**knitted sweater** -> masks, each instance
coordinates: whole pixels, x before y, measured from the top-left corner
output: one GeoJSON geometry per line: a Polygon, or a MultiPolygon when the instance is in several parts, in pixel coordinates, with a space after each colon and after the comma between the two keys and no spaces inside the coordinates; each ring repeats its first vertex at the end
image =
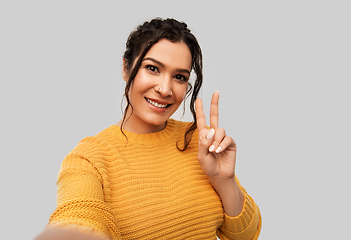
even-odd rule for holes
{"type": "Polygon", "coordinates": [[[188,148],[184,152],[177,150],[176,143],[182,144],[185,130],[189,123],[169,119],[166,128],[160,132],[148,134],[136,134],[123,130],[127,137],[122,134],[119,127],[114,125],[109,127],[93,137],[84,138],[67,156],[63,161],[58,177],[57,208],[51,216],[48,226],[76,226],[109,236],[114,239],[216,239],[216,235],[221,239],[235,239],[246,240],[257,239],[260,231],[261,219],[258,207],[237,180],[245,196],[245,200],[242,213],[236,217],[229,217],[223,211],[221,201],[198,163],[197,156],[198,140],[196,131],[188,148]]]}

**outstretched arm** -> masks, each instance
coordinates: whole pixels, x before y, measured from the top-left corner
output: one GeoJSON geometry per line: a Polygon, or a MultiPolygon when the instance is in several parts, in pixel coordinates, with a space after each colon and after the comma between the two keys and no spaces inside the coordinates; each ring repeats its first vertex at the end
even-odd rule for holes
{"type": "Polygon", "coordinates": [[[63,228],[47,228],[41,233],[32,240],[105,240],[109,239],[102,236],[99,236],[95,234],[93,235],[69,229],[63,228]]]}

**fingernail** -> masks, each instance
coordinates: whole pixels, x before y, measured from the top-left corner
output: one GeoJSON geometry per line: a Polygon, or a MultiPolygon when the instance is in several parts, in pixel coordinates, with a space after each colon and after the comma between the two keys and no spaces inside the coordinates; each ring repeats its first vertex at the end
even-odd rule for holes
{"type": "Polygon", "coordinates": [[[208,140],[209,139],[213,137],[215,132],[214,129],[211,129],[207,135],[208,140]]]}
{"type": "Polygon", "coordinates": [[[215,148],[214,144],[213,146],[212,144],[209,149],[209,152],[213,152],[215,148]]]}
{"type": "Polygon", "coordinates": [[[216,153],[218,153],[223,149],[220,147],[218,147],[216,151],[216,153]]]}

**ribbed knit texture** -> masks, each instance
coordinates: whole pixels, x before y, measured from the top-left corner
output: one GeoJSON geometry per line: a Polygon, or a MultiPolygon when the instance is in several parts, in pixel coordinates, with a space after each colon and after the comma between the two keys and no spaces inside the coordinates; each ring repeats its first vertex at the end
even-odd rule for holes
{"type": "Polygon", "coordinates": [[[178,140],[181,147],[185,130],[189,123],[169,119],[166,128],[160,132],[148,134],[135,134],[124,130],[127,140],[118,126],[111,126],[93,137],[88,137],[82,140],[68,155],[63,161],[58,178],[57,208],[50,218],[49,226],[85,226],[80,228],[109,236],[115,239],[216,239],[216,234],[221,239],[235,239],[246,240],[257,239],[261,224],[259,209],[252,199],[239,184],[245,196],[244,209],[238,217],[230,217],[224,214],[220,200],[198,163],[197,156],[198,139],[196,131],[187,150],[183,152],[179,151],[176,146],[178,140]]]}

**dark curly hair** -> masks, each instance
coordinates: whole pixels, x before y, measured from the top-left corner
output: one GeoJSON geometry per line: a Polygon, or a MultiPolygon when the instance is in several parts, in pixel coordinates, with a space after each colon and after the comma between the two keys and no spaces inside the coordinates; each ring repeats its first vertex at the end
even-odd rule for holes
{"type": "Polygon", "coordinates": [[[180,149],[177,142],[177,148],[181,151],[185,151],[191,140],[193,134],[196,129],[196,115],[194,107],[197,96],[202,85],[203,77],[202,70],[203,66],[202,61],[202,51],[195,37],[188,28],[187,24],[170,18],[166,19],[156,18],[148,22],[145,22],[137,27],[135,31],[131,32],[126,43],[126,50],[123,56],[125,69],[128,73],[129,78],[126,84],[124,96],[125,96],[127,104],[125,110],[121,126],[121,130],[123,134],[123,126],[126,120],[127,110],[130,106],[133,111],[133,107],[130,102],[129,95],[129,91],[140,67],[143,59],[152,46],[160,40],[162,39],[166,39],[174,43],[179,42],[184,42],[188,47],[191,53],[192,59],[192,69],[196,75],[196,79],[193,86],[188,82],[189,87],[187,91],[186,98],[192,93],[190,105],[190,109],[194,119],[192,123],[190,123],[185,132],[184,139],[184,147],[180,149]],[[133,62],[139,57],[136,63],[133,62]]]}

